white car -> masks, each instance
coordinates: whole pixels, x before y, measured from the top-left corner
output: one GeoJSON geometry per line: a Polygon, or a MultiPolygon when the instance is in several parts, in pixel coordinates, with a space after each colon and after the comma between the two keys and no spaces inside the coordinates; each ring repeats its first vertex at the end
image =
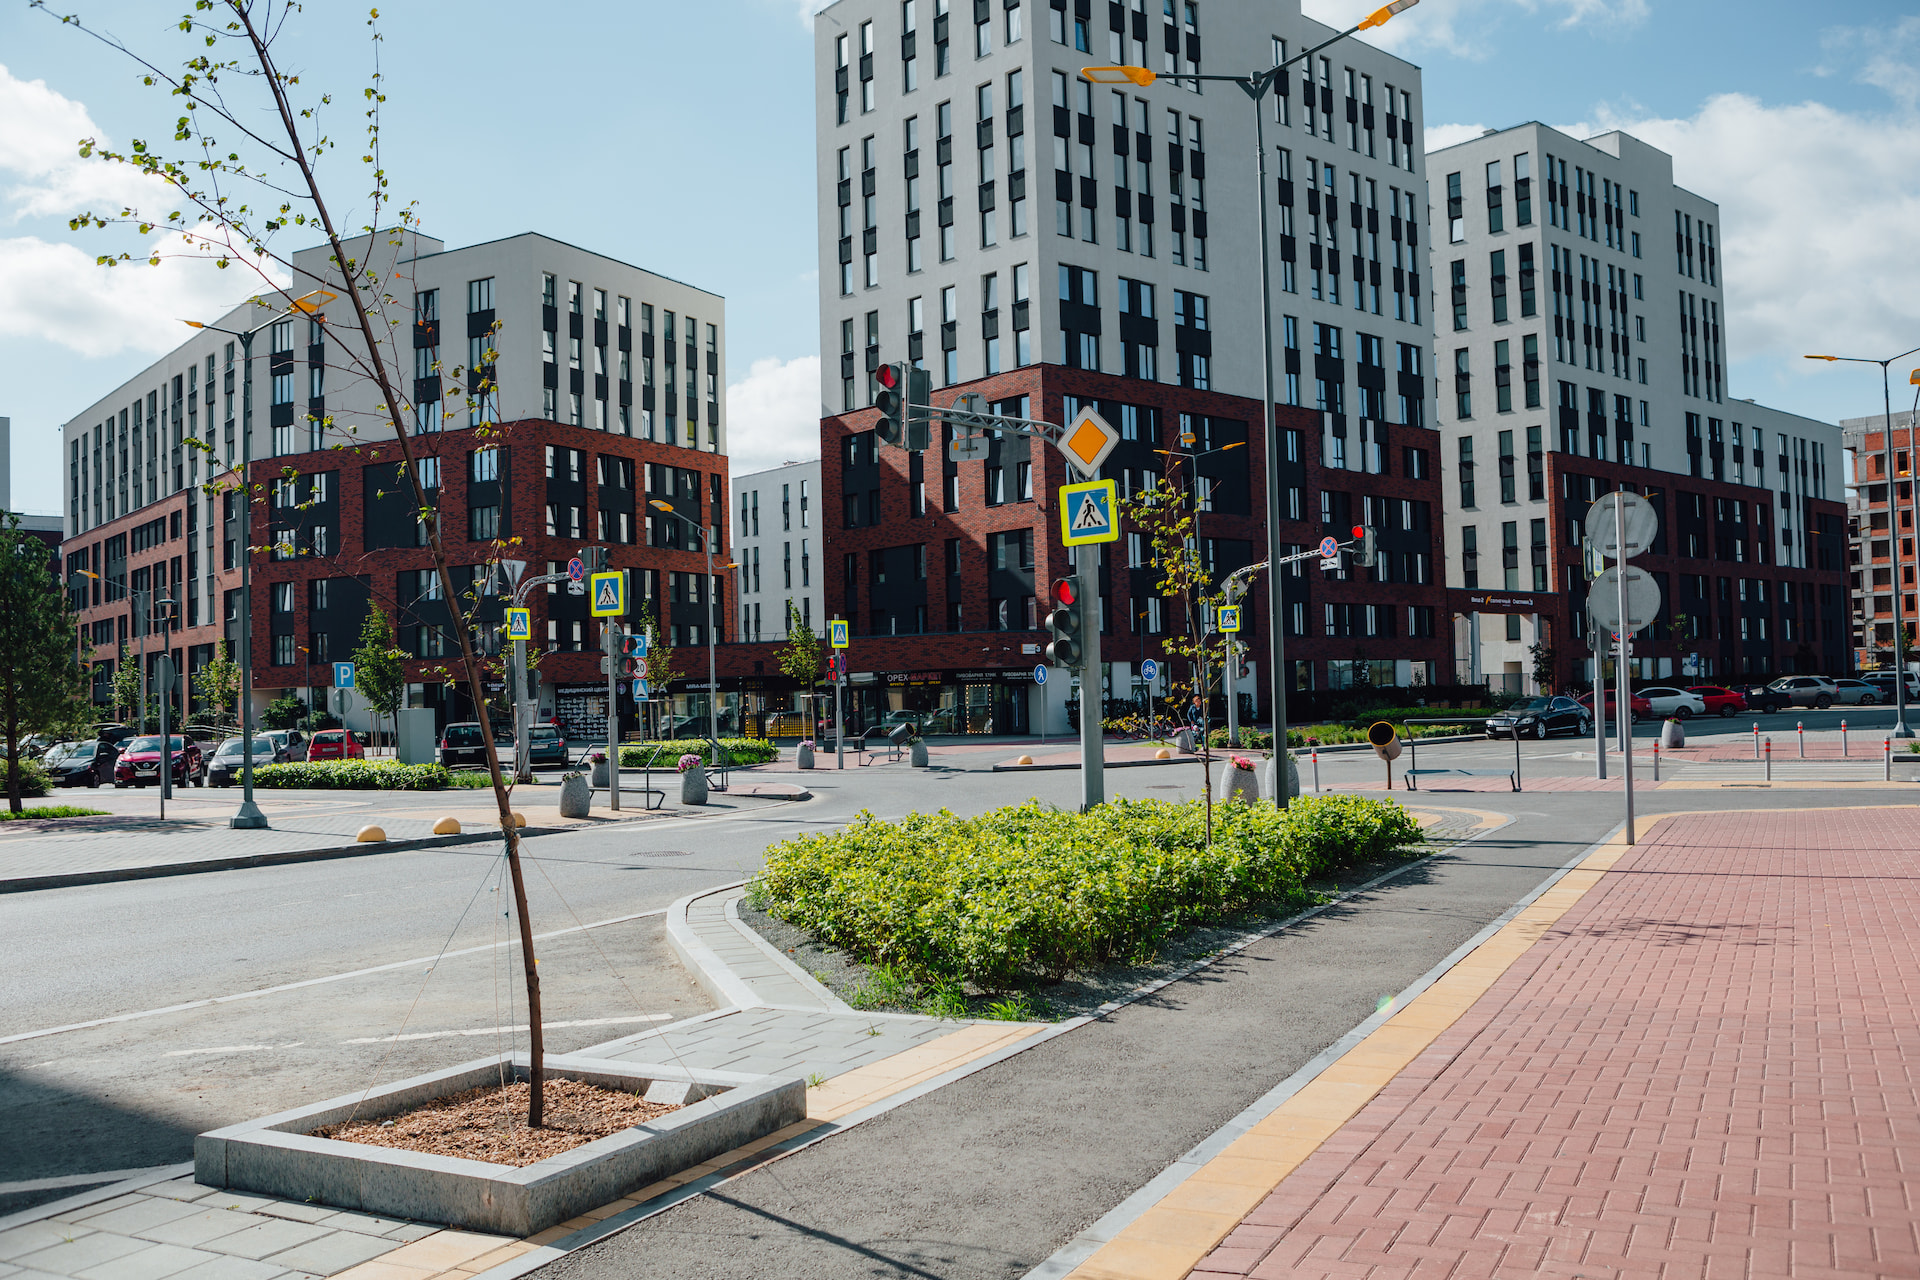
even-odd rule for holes
{"type": "Polygon", "coordinates": [[[1679,688],[1664,686],[1649,686],[1636,690],[1636,696],[1646,699],[1651,705],[1653,714],[1661,718],[1674,717],[1685,719],[1697,714],[1704,714],[1706,710],[1705,700],[1699,695],[1679,688]]]}

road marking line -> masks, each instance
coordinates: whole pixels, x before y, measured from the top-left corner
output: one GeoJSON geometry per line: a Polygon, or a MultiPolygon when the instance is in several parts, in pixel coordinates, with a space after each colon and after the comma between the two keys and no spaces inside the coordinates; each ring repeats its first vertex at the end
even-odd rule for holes
{"type": "MultiPolygon", "coordinates": [[[[515,1026],[448,1030],[399,1034],[386,1036],[349,1039],[339,1043],[356,1045],[379,1044],[440,1038],[480,1036],[528,1032],[528,1023],[515,1026]]],[[[542,1022],[544,1031],[559,1028],[598,1026],[670,1021],[675,1017],[670,1014],[645,1015],[542,1022]]]]}
{"type": "MultiPolygon", "coordinates": [[[[0,1046],[80,1030],[112,1025],[232,1002],[249,999],[401,969],[437,964],[441,960],[519,945],[516,939],[483,945],[331,975],[216,997],[0,1037],[0,1046]]],[[[537,942],[587,930],[664,915],[664,907],[534,935],[537,942]]]]}
{"type": "Polygon", "coordinates": [[[194,1056],[212,1054],[223,1054],[266,1051],[270,1051],[276,1048],[289,1048],[296,1047],[305,1042],[293,1042],[282,1046],[264,1045],[240,1045],[169,1051],[164,1056],[194,1056]]]}

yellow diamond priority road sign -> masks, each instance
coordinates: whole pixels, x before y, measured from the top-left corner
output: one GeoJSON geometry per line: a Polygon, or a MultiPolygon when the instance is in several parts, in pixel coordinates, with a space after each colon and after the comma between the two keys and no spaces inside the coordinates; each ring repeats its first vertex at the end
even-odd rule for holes
{"type": "Polygon", "coordinates": [[[1092,478],[1121,437],[1093,408],[1083,408],[1061,438],[1061,446],[1070,463],[1086,477],[1092,478]]]}

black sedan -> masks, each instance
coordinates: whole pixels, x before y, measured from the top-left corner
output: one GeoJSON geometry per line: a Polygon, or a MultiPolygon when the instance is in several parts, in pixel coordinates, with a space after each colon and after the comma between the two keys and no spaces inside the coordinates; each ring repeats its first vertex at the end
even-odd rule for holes
{"type": "Polygon", "coordinates": [[[64,787],[83,786],[96,789],[105,780],[111,780],[117,752],[111,744],[92,741],[56,743],[43,758],[43,764],[54,785],[64,787]]]}
{"type": "Polygon", "coordinates": [[[1738,685],[1732,687],[1734,692],[1741,693],[1749,711],[1774,712],[1789,709],[1793,704],[1792,694],[1768,685],[1738,685]]]}
{"type": "Polygon", "coordinates": [[[1522,699],[1487,720],[1484,728],[1488,737],[1522,736],[1544,739],[1555,733],[1571,733],[1577,736],[1592,733],[1592,723],[1589,710],[1570,698],[1557,696],[1522,699]]]}

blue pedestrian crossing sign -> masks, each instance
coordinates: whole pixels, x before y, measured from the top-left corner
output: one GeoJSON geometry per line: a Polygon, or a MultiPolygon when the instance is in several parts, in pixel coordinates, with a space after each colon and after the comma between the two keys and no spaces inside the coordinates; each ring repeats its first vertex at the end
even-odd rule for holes
{"type": "Polygon", "coordinates": [[[355,689],[355,665],[350,662],[335,662],[334,667],[334,686],[338,689],[355,689]]]}
{"type": "Polygon", "coordinates": [[[1108,480],[1061,486],[1059,495],[1064,545],[1072,546],[1116,541],[1119,537],[1116,484],[1108,480]]]}
{"type": "Polygon", "coordinates": [[[508,608],[506,614],[507,638],[511,641],[527,641],[531,639],[531,623],[530,610],[525,608],[508,608]]]}
{"type": "Polygon", "coordinates": [[[1235,633],[1241,629],[1241,606],[1222,606],[1218,611],[1218,630],[1224,633],[1235,633]]]}
{"type": "Polygon", "coordinates": [[[624,616],[627,612],[627,575],[623,570],[592,573],[589,583],[591,614],[595,617],[611,617],[624,616]]]}
{"type": "Polygon", "coordinates": [[[845,620],[831,620],[829,623],[831,647],[837,649],[845,649],[849,647],[849,622],[845,620]]]}

